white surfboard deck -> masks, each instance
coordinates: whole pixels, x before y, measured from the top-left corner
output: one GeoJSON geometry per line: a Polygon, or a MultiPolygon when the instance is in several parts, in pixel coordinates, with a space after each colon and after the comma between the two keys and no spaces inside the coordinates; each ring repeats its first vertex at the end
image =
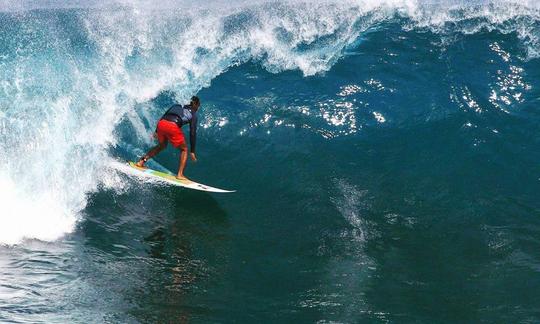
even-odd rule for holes
{"type": "Polygon", "coordinates": [[[173,185],[191,189],[209,192],[220,193],[231,193],[236,191],[227,190],[213,187],[198,183],[194,181],[188,180],[181,180],[177,179],[174,175],[144,167],[143,168],[139,167],[133,162],[129,161],[127,165],[133,169],[138,171],[137,173],[143,176],[150,177],[157,180],[168,183],[173,185]]]}

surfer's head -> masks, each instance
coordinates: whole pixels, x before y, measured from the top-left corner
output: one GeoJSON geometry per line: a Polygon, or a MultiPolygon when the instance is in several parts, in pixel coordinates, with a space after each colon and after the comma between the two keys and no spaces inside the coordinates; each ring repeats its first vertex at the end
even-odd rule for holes
{"type": "Polygon", "coordinates": [[[192,96],[190,104],[191,106],[194,111],[197,111],[200,105],[200,99],[196,96],[192,96]]]}

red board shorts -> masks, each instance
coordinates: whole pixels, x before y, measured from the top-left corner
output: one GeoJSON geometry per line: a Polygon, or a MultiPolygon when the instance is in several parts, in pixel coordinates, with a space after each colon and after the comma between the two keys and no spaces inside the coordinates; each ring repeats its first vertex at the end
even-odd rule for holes
{"type": "Polygon", "coordinates": [[[158,122],[157,127],[157,135],[159,143],[162,143],[168,140],[173,146],[177,148],[183,144],[185,144],[185,138],[182,129],[175,123],[171,121],[163,120],[163,119],[158,122]]]}

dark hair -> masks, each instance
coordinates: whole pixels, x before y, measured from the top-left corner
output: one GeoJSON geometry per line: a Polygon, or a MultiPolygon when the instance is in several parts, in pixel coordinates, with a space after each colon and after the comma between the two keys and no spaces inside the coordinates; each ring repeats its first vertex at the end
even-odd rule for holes
{"type": "Polygon", "coordinates": [[[191,99],[191,103],[194,104],[198,105],[200,104],[200,100],[197,96],[193,96],[191,99]]]}

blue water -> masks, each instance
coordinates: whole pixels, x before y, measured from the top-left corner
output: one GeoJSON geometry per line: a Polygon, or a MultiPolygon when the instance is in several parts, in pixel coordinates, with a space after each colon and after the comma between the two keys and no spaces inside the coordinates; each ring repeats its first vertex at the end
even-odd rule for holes
{"type": "MultiPolygon", "coordinates": [[[[383,2],[211,2],[204,4],[185,2],[148,3],[10,2],[0,5],[0,223],[0,322],[301,322],[483,322],[540,322],[540,110],[540,9],[533,1],[449,2],[393,1],[383,2]],[[161,114],[173,103],[184,103],[194,94],[201,98],[197,164],[188,162],[187,176],[209,185],[238,190],[233,195],[208,194],[155,183],[127,173],[121,162],[136,159],[153,145],[151,135],[161,114]]],[[[179,152],[170,147],[148,165],[176,172],[179,152]]]]}

